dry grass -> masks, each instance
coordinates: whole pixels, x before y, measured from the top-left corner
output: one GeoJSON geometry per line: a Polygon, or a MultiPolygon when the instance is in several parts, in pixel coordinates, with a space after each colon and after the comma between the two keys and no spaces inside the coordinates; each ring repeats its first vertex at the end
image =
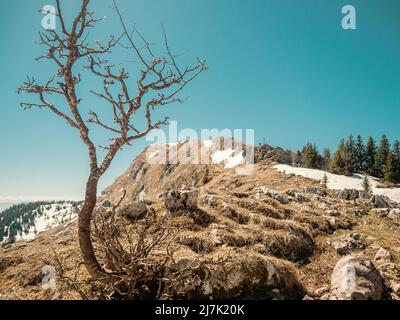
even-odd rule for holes
{"type": "MultiPolygon", "coordinates": [[[[119,178],[114,185],[106,190],[106,194],[114,201],[120,197],[119,189],[125,188],[128,199],[134,199],[141,190],[146,190],[146,198],[153,200],[151,207],[159,218],[166,212],[162,198],[156,197],[167,187],[179,188],[183,184],[200,188],[200,201],[199,210],[171,216],[170,228],[180,231],[171,243],[176,263],[187,266],[188,261],[199,261],[190,281],[180,284],[179,290],[175,290],[175,298],[194,299],[208,298],[221,299],[227,298],[276,299],[303,298],[305,291],[311,293],[320,288],[329,286],[331,272],[340,257],[328,242],[346,233],[355,232],[362,233],[367,240],[365,252],[371,258],[375,256],[377,244],[390,250],[396,262],[400,261],[400,237],[397,226],[385,218],[381,218],[373,211],[365,217],[354,214],[363,209],[366,205],[336,200],[332,195],[319,199],[307,194],[310,202],[300,203],[293,200],[285,206],[268,196],[257,196],[255,188],[265,186],[283,194],[288,189],[297,189],[303,193],[307,186],[318,185],[315,181],[300,177],[284,175],[271,168],[272,162],[257,164],[253,176],[237,177],[232,170],[225,170],[217,166],[208,166],[207,171],[201,166],[176,166],[166,175],[162,166],[144,167],[138,161],[131,166],[130,171],[119,178]],[[133,177],[139,172],[144,172],[140,180],[133,177]],[[223,266],[215,261],[227,261],[223,266]]],[[[61,260],[67,278],[80,285],[88,299],[106,299],[112,297],[104,295],[104,288],[90,282],[79,255],[75,227],[57,235],[62,228],[41,234],[33,243],[21,242],[5,248],[0,248],[0,299],[79,299],[83,296],[73,287],[60,284],[55,292],[44,291],[41,287],[40,269],[47,263],[56,264],[55,256],[61,260]]],[[[160,264],[165,262],[166,248],[161,246],[149,258],[149,263],[160,264]]],[[[97,247],[100,253],[104,252],[102,248],[97,247]]]]}

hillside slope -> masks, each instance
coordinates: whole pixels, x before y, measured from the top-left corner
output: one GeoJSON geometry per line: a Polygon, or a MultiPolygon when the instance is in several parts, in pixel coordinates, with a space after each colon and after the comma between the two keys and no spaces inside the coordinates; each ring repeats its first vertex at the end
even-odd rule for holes
{"type": "MultiPolygon", "coordinates": [[[[361,295],[365,298],[398,299],[400,280],[400,236],[397,231],[399,221],[395,208],[376,208],[376,202],[358,197],[346,200],[339,199],[337,192],[323,190],[317,180],[296,175],[283,173],[275,168],[276,163],[271,156],[259,158],[250,175],[238,175],[236,169],[244,165],[238,161],[234,167],[225,165],[244,150],[230,153],[225,163],[195,164],[148,164],[148,155],[155,157],[159,147],[153,145],[136,158],[126,172],[101,194],[96,215],[108,214],[111,203],[116,204],[125,193],[117,219],[122,219],[126,225],[140,225],[142,221],[139,215],[135,221],[128,219],[134,214],[129,208],[143,204],[146,212],[154,211],[158,217],[170,216],[174,227],[179,228],[179,234],[173,241],[173,255],[181,263],[195,259],[210,261],[219,257],[229,257],[225,266],[214,266],[211,272],[197,284],[182,290],[180,298],[207,298],[220,299],[231,298],[270,299],[339,299],[333,275],[335,266],[343,258],[362,253],[371,268],[371,272],[378,272],[379,288],[373,292],[364,288],[361,295]],[[179,213],[172,208],[181,206],[179,213]],[[188,193],[190,197],[179,197],[188,193]]],[[[32,242],[21,241],[0,249],[0,298],[59,299],[81,298],[75,290],[59,286],[54,290],[44,290],[41,286],[43,266],[53,262],[48,253],[51,247],[57,257],[62,257],[64,269],[69,276],[81,282],[89,278],[81,263],[76,235],[76,223],[69,223],[41,234],[32,242]]],[[[166,253],[162,250],[151,258],[161,261],[166,253]]],[[[184,143],[176,146],[183,153],[190,156],[184,143]]],[[[98,295],[89,292],[89,298],[97,299],[98,295]]],[[[212,159],[217,151],[213,150],[208,156],[212,159]]],[[[359,285],[370,283],[363,278],[359,285]]],[[[358,285],[358,272],[354,279],[358,285]]],[[[391,207],[398,205],[390,202],[391,207]]]]}

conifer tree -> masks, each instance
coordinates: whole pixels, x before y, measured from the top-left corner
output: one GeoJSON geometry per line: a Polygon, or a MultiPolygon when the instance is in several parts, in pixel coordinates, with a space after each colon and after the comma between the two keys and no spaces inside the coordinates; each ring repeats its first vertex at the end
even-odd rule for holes
{"type": "Polygon", "coordinates": [[[331,165],[332,158],[330,149],[329,148],[325,148],[323,151],[322,158],[322,169],[325,170],[329,170],[329,169],[331,165]]]}
{"type": "Polygon", "coordinates": [[[366,169],[366,147],[364,143],[361,135],[358,135],[357,138],[355,149],[355,172],[364,172],[366,169]]]}
{"type": "Polygon", "coordinates": [[[376,144],[375,140],[371,137],[369,137],[367,144],[366,150],[365,161],[365,170],[367,174],[372,176],[376,176],[376,172],[375,168],[376,168],[375,162],[377,149],[376,148],[376,144]]]}
{"type": "Polygon", "coordinates": [[[361,184],[363,188],[364,192],[365,192],[369,195],[372,196],[372,187],[369,180],[368,176],[364,176],[363,181],[361,184]]]}
{"type": "Polygon", "coordinates": [[[342,139],[334,156],[332,160],[331,169],[332,172],[336,174],[343,174],[345,173],[346,159],[346,147],[344,139],[342,139]]]}
{"type": "Polygon", "coordinates": [[[393,145],[392,152],[393,160],[394,182],[395,183],[400,183],[400,142],[397,140],[396,140],[393,145]]]}
{"type": "Polygon", "coordinates": [[[296,154],[293,155],[292,164],[295,167],[300,167],[302,163],[302,155],[300,151],[297,151],[296,154]]]}
{"type": "Polygon", "coordinates": [[[345,162],[345,175],[350,175],[355,171],[356,163],[356,156],[355,143],[353,135],[350,135],[346,143],[345,162]]]}
{"type": "Polygon", "coordinates": [[[380,144],[378,150],[376,154],[375,163],[375,169],[377,177],[382,178],[383,178],[385,170],[385,166],[389,156],[390,152],[390,147],[389,142],[386,136],[387,135],[383,135],[381,139],[380,144]]]}
{"type": "Polygon", "coordinates": [[[394,158],[392,154],[390,153],[387,158],[387,160],[384,169],[384,180],[388,182],[395,183],[395,173],[394,162],[394,158]]]}
{"type": "Polygon", "coordinates": [[[301,159],[302,167],[309,168],[321,168],[322,159],[315,144],[307,143],[307,144],[303,149],[301,155],[301,159]]]}
{"type": "Polygon", "coordinates": [[[328,188],[328,178],[326,173],[325,173],[322,180],[321,181],[322,188],[326,191],[328,188]]]}
{"type": "Polygon", "coordinates": [[[399,183],[400,181],[400,152],[399,141],[395,141],[392,150],[389,155],[386,162],[384,172],[384,180],[393,183],[399,183]]]}

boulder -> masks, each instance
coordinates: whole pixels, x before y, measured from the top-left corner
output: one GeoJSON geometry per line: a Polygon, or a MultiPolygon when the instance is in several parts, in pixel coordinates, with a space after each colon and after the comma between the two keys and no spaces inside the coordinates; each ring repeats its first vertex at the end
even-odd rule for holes
{"type": "Polygon", "coordinates": [[[198,201],[198,197],[199,193],[198,190],[183,190],[173,189],[168,192],[165,196],[165,205],[167,209],[173,212],[188,210],[197,209],[198,201]]]}
{"type": "Polygon", "coordinates": [[[345,190],[341,190],[338,195],[338,198],[342,200],[354,201],[360,197],[359,191],[355,189],[343,189],[345,190]]]}
{"type": "Polygon", "coordinates": [[[394,221],[396,224],[400,224],[400,209],[392,209],[389,213],[387,217],[394,221]]]}
{"type": "Polygon", "coordinates": [[[279,194],[277,191],[270,189],[264,186],[263,186],[255,188],[255,193],[256,191],[259,196],[261,194],[266,195],[276,200],[282,204],[288,204],[289,202],[289,200],[287,196],[279,194]]]}
{"type": "Polygon", "coordinates": [[[359,191],[359,197],[362,199],[370,199],[372,195],[370,192],[363,190],[361,191],[359,191]]]}
{"type": "Polygon", "coordinates": [[[279,203],[284,204],[288,204],[289,202],[289,200],[287,196],[282,195],[278,194],[275,198],[275,201],[276,199],[279,203]]]}
{"type": "Polygon", "coordinates": [[[353,251],[357,250],[361,250],[365,248],[363,236],[359,234],[354,233],[356,234],[348,234],[341,236],[338,240],[333,242],[333,246],[337,252],[337,253],[341,255],[345,255],[350,253],[353,251]]]}
{"type": "Polygon", "coordinates": [[[318,187],[312,186],[310,186],[306,188],[306,193],[308,193],[320,196],[325,196],[327,194],[326,190],[323,189],[318,187]]]}
{"type": "Polygon", "coordinates": [[[400,282],[391,281],[389,285],[392,290],[395,294],[400,295],[400,282]]]}
{"type": "Polygon", "coordinates": [[[400,284],[400,266],[394,263],[389,262],[391,263],[384,263],[377,266],[384,280],[389,283],[390,282],[399,282],[400,284]]]}
{"type": "Polygon", "coordinates": [[[391,202],[389,198],[385,196],[379,195],[375,195],[371,198],[370,203],[376,208],[391,208],[393,207],[391,202]]]}
{"type": "Polygon", "coordinates": [[[299,191],[295,189],[289,189],[284,192],[291,197],[293,197],[296,201],[301,203],[310,201],[309,200],[309,199],[299,191]]]}
{"type": "Polygon", "coordinates": [[[124,206],[117,212],[119,215],[124,217],[130,220],[137,220],[145,217],[147,213],[147,207],[144,201],[137,201],[137,202],[133,202],[128,204],[124,206]]]}
{"type": "Polygon", "coordinates": [[[380,265],[384,263],[390,263],[392,259],[390,252],[383,248],[380,248],[377,252],[375,256],[374,260],[377,265],[380,265]]]}
{"type": "Polygon", "coordinates": [[[390,210],[391,209],[385,208],[381,209],[383,208],[379,209],[376,209],[376,214],[377,212],[378,217],[383,218],[387,218],[389,214],[390,210]]]}
{"type": "Polygon", "coordinates": [[[112,205],[111,201],[107,199],[106,199],[102,201],[101,201],[99,205],[105,208],[110,208],[112,205]]]}
{"type": "Polygon", "coordinates": [[[344,257],[338,261],[333,271],[331,278],[331,294],[340,300],[381,300],[384,287],[383,281],[379,273],[371,261],[364,255],[350,255],[344,257]]]}

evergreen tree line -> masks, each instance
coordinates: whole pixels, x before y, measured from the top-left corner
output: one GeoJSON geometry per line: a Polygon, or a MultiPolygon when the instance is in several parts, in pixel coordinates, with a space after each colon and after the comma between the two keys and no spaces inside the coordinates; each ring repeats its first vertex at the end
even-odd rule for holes
{"type": "Polygon", "coordinates": [[[342,138],[336,151],[332,156],[329,149],[324,149],[321,155],[315,144],[307,143],[302,150],[298,152],[294,160],[295,164],[308,168],[322,169],[337,174],[346,175],[350,176],[354,173],[361,173],[383,179],[388,182],[397,184],[400,183],[400,142],[397,140],[391,145],[386,135],[383,135],[379,144],[370,136],[365,144],[361,134],[355,140],[352,134],[346,140],[342,138]]]}
{"type": "MultiPolygon", "coordinates": [[[[33,202],[18,204],[11,207],[1,212],[0,213],[0,243],[8,238],[12,242],[19,235],[24,233],[28,230],[35,225],[35,218],[43,215],[42,207],[45,207],[47,209],[51,209],[51,205],[61,202],[59,201],[39,201],[37,202],[33,202]]],[[[64,203],[70,203],[77,206],[80,202],[68,201],[61,201],[64,203]]],[[[62,208],[58,206],[58,211],[62,208]]]]}

